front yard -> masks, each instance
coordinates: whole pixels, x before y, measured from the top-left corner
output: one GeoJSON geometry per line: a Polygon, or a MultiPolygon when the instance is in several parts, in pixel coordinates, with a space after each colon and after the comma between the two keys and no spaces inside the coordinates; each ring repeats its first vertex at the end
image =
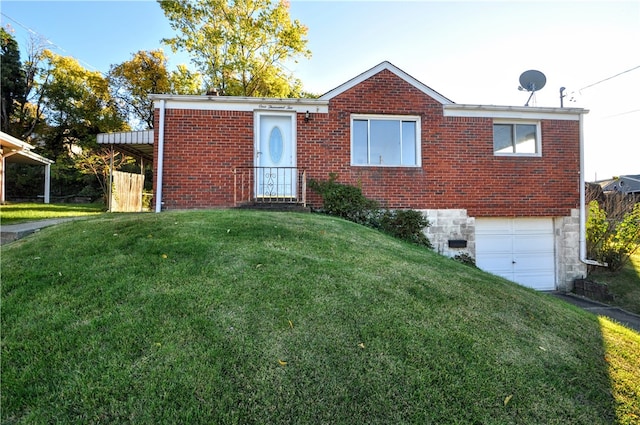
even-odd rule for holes
{"type": "Polygon", "coordinates": [[[84,216],[101,214],[104,210],[104,205],[98,203],[86,204],[53,204],[31,203],[20,203],[0,205],[0,224],[4,225],[21,223],[22,222],[56,218],[60,218],[84,216]]]}

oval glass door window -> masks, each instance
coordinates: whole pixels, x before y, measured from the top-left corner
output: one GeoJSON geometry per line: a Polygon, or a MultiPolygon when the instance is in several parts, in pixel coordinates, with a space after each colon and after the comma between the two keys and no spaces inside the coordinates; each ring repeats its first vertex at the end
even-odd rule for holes
{"type": "Polygon", "coordinates": [[[279,127],[275,126],[271,131],[269,138],[269,149],[270,153],[271,161],[275,164],[279,163],[282,157],[283,153],[283,140],[282,133],[279,127]]]}

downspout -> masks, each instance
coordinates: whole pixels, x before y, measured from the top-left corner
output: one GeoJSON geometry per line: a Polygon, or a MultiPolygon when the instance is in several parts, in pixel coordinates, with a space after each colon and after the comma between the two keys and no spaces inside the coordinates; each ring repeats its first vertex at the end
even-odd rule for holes
{"type": "Polygon", "coordinates": [[[156,179],[156,193],[155,212],[157,213],[161,212],[162,206],[162,197],[163,175],[164,144],[165,111],[165,99],[160,100],[160,114],[159,119],[158,142],[157,174],[156,179]]]}
{"type": "Polygon", "coordinates": [[[580,239],[580,261],[588,265],[607,267],[607,263],[603,263],[593,260],[587,259],[586,228],[586,193],[584,171],[584,142],[583,119],[583,114],[580,112],[579,121],[579,136],[580,158],[580,221],[579,225],[580,239]]]}

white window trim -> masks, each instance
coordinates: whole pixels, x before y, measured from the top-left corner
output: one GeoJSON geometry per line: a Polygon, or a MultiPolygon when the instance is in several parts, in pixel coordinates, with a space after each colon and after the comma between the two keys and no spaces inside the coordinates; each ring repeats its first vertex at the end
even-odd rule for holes
{"type": "MultiPolygon", "coordinates": [[[[494,124],[526,125],[536,125],[536,153],[498,153],[494,151],[494,156],[509,157],[542,157],[542,140],[541,123],[540,121],[524,120],[518,120],[494,119],[492,123],[492,131],[494,124]]],[[[494,149],[493,146],[493,138],[492,141],[492,149],[494,149]]]]}
{"type": "Polygon", "coordinates": [[[358,167],[376,167],[399,168],[422,168],[421,129],[421,117],[418,115],[391,115],[359,114],[352,114],[350,118],[350,160],[351,166],[358,167]],[[379,120],[402,121],[412,121],[416,123],[416,164],[411,165],[397,164],[393,165],[387,164],[355,164],[353,158],[353,126],[354,120],[379,120]]]}

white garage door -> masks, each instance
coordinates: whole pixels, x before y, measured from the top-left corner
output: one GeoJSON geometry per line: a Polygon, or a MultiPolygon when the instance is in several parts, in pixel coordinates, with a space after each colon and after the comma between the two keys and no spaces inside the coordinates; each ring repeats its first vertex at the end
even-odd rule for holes
{"type": "Polygon", "coordinates": [[[508,279],[525,286],[540,290],[555,290],[555,263],[553,221],[549,218],[528,218],[508,219],[478,218],[476,222],[476,264],[481,269],[508,279]]]}

